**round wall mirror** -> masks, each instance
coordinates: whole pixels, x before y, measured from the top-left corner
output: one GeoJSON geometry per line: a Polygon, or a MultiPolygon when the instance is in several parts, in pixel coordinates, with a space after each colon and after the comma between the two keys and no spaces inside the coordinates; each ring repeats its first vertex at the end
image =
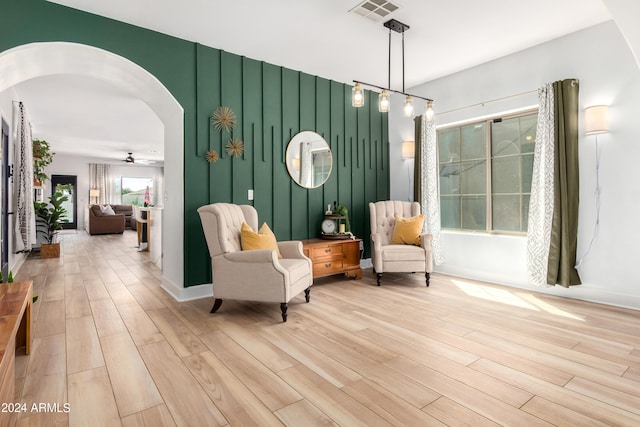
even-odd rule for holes
{"type": "Polygon", "coordinates": [[[306,188],[317,188],[324,184],[331,174],[332,168],[332,154],[328,144],[321,135],[311,131],[302,131],[294,136],[290,141],[287,147],[286,154],[286,164],[288,172],[292,179],[300,186],[306,188]]]}

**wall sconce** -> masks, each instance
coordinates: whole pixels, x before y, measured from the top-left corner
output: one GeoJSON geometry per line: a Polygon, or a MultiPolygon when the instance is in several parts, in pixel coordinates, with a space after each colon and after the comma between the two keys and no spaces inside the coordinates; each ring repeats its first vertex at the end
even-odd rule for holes
{"type": "Polygon", "coordinates": [[[300,169],[300,158],[298,157],[296,157],[292,159],[292,165],[294,170],[299,171],[300,169]]]}
{"type": "Polygon", "coordinates": [[[406,141],[402,143],[402,159],[404,160],[413,159],[415,156],[415,142],[411,141],[406,141]]]}
{"type": "Polygon", "coordinates": [[[98,200],[97,200],[100,194],[100,190],[98,189],[90,189],[90,199],[92,202],[94,198],[95,200],[95,204],[97,204],[98,200]]]}
{"type": "Polygon", "coordinates": [[[608,132],[608,105],[597,105],[585,108],[585,135],[595,135],[608,132]]]}

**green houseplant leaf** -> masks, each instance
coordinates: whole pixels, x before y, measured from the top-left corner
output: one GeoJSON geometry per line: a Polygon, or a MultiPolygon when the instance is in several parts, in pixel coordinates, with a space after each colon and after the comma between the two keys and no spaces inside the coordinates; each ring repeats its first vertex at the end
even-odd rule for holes
{"type": "Polygon", "coordinates": [[[66,209],[62,206],[63,202],[67,201],[68,197],[60,192],[55,192],[49,199],[49,203],[43,202],[34,202],[34,207],[36,215],[36,233],[40,236],[48,243],[53,243],[56,235],[61,228],[62,230],[62,224],[69,222],[66,209]]]}

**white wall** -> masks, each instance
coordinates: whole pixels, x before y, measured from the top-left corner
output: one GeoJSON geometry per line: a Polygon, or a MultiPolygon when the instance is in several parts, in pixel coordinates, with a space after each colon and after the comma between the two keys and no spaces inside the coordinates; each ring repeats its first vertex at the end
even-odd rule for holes
{"type": "MultiPolygon", "coordinates": [[[[10,165],[14,163],[13,159],[15,154],[13,120],[13,101],[18,99],[14,90],[11,88],[4,91],[0,92],[0,115],[9,126],[9,153],[3,153],[9,160],[10,165]]],[[[9,215],[9,233],[8,237],[9,253],[9,268],[15,274],[26,258],[26,254],[22,253],[18,254],[14,254],[15,247],[13,234],[14,232],[14,215],[9,215]]],[[[3,210],[7,209],[10,213],[14,211],[14,197],[13,188],[10,178],[8,192],[9,206],[0,206],[3,210]]]]}
{"type": "MultiPolygon", "coordinates": [[[[77,183],[78,229],[85,229],[84,208],[89,205],[89,163],[104,163],[104,159],[94,158],[57,153],[54,157],[53,163],[45,169],[45,173],[50,177],[53,175],[77,175],[77,183]]],[[[116,177],[126,176],[127,177],[141,177],[154,179],[153,204],[160,206],[164,192],[163,168],[159,167],[130,165],[111,165],[110,170],[110,175],[116,177]]],[[[50,181],[46,181],[46,185],[45,198],[51,194],[50,181]]],[[[55,151],[55,146],[52,146],[52,151],[55,151]]]]}
{"type": "MultiPolygon", "coordinates": [[[[579,269],[583,284],[566,289],[559,286],[535,289],[558,295],[640,309],[640,276],[638,272],[640,231],[637,220],[640,209],[640,188],[637,171],[640,148],[637,136],[637,118],[640,111],[640,70],[627,43],[614,22],[610,21],[509,56],[412,88],[410,92],[433,98],[437,124],[442,125],[528,107],[537,104],[536,89],[545,83],[568,78],[578,78],[580,82],[580,197],[578,243],[578,257],[585,253],[591,239],[595,220],[595,136],[583,136],[585,107],[598,104],[610,105],[610,132],[599,136],[601,205],[599,231],[591,252],[579,269]],[[464,109],[449,113],[444,112],[533,90],[534,93],[464,109]]],[[[435,269],[439,272],[526,288],[530,288],[526,278],[526,237],[508,237],[483,234],[444,232],[443,239],[446,262],[435,269]]],[[[391,166],[391,198],[406,199],[407,173],[399,155],[402,138],[413,135],[413,123],[395,114],[390,116],[391,166]]],[[[393,108],[397,111],[401,107],[396,99],[393,108]]]]}

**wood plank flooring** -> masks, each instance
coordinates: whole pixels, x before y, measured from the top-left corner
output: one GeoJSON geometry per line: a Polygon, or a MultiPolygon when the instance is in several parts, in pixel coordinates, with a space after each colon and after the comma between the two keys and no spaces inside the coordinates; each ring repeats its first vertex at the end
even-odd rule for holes
{"type": "Polygon", "coordinates": [[[465,426],[583,426],[640,426],[640,312],[561,298],[435,274],[428,289],[421,274],[386,274],[379,288],[371,271],[365,271],[361,281],[346,280],[339,276],[315,280],[309,305],[301,294],[290,303],[288,323],[281,322],[279,305],[227,300],[216,314],[209,314],[212,298],[180,303],[160,289],[161,272],[149,262],[148,253],[135,251],[135,233],[128,231],[123,235],[90,236],[82,231],[62,235],[62,258],[53,260],[28,258],[15,279],[32,279],[39,300],[34,306],[34,336],[31,356],[19,351],[16,361],[16,402],[26,403],[27,411],[10,415],[10,425],[102,426],[465,426]],[[50,405],[39,411],[31,411],[33,403],[50,405]]]}

